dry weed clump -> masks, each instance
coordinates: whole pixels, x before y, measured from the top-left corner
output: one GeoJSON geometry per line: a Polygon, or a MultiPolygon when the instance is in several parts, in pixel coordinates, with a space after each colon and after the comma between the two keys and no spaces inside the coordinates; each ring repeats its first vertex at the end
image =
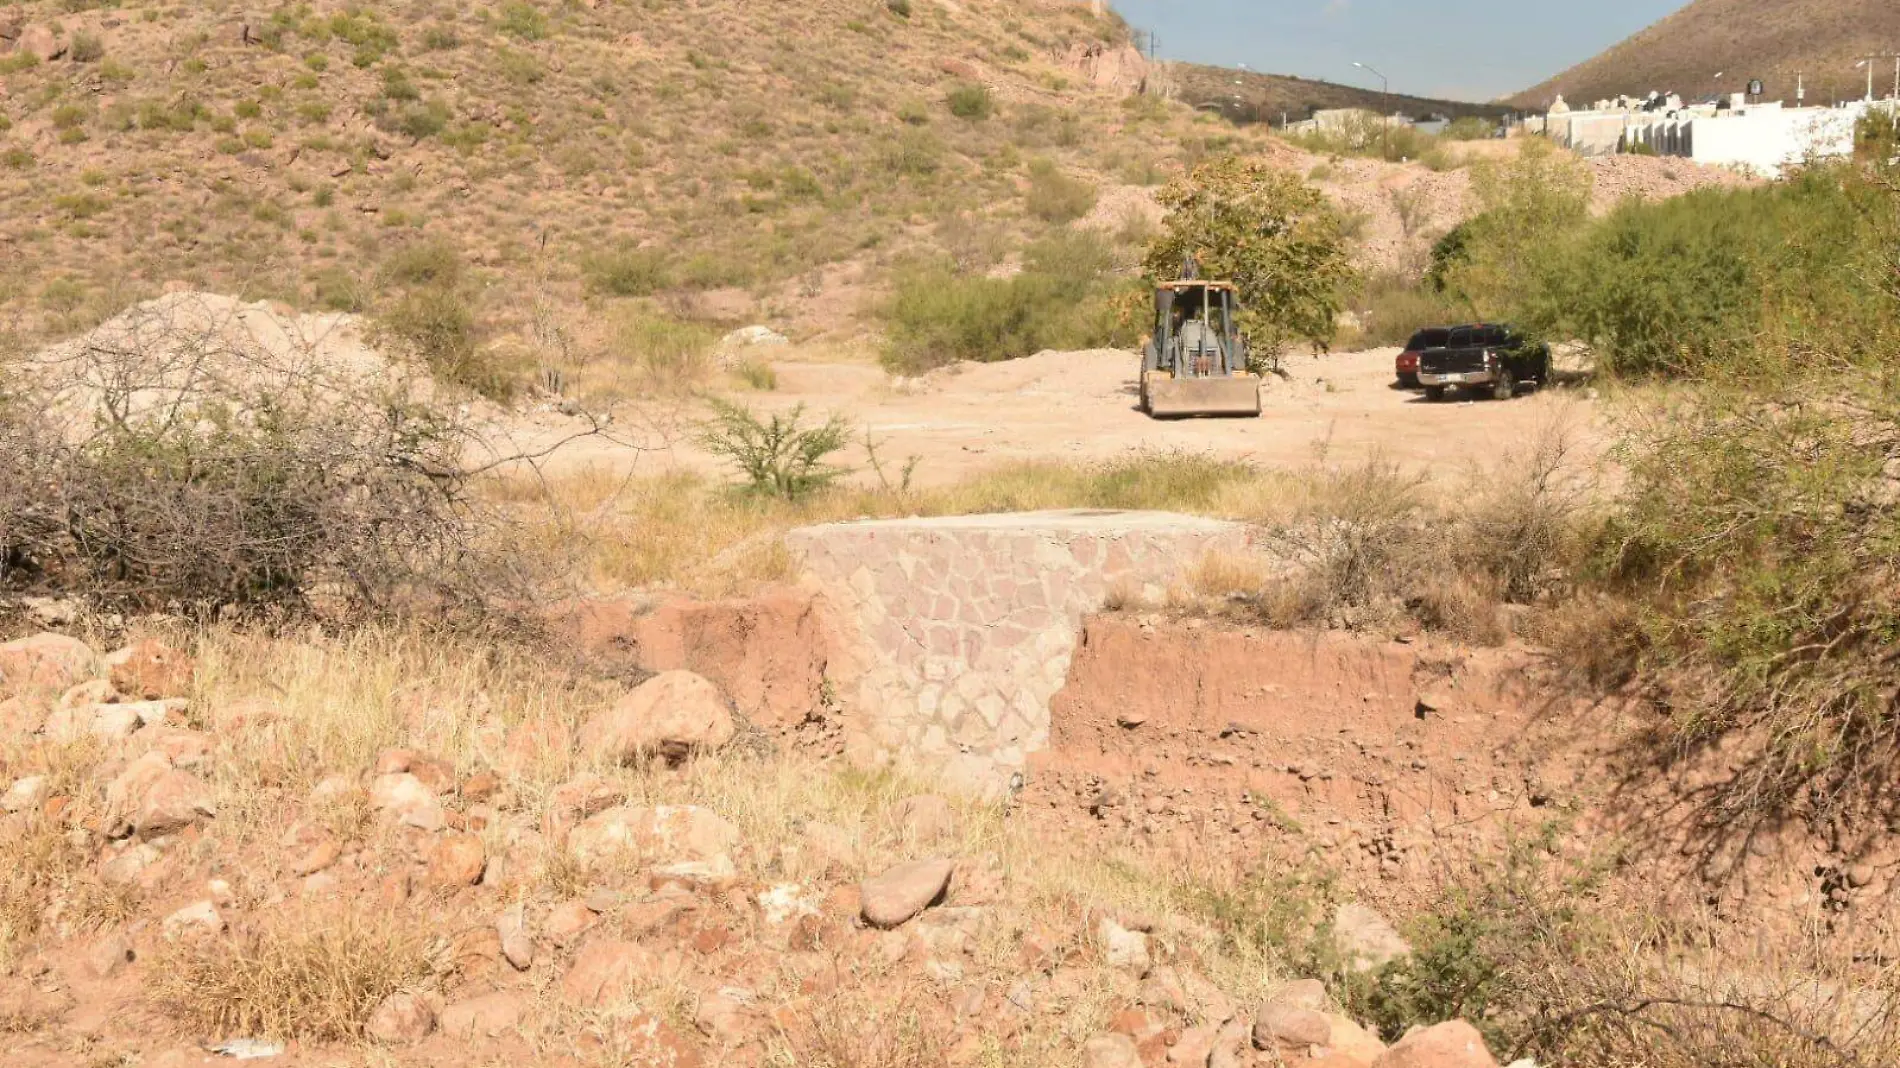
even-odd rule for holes
{"type": "Polygon", "coordinates": [[[222,938],[186,938],[166,946],[151,970],[154,1000],[209,1035],[344,1041],[358,1037],[369,1015],[384,998],[421,982],[433,973],[437,952],[424,925],[410,918],[370,909],[342,909],[320,914],[279,913],[264,919],[257,928],[222,938]]]}
{"type": "Polygon", "coordinates": [[[526,559],[509,551],[505,522],[478,507],[467,457],[477,441],[462,416],[430,400],[426,382],[330,335],[344,326],[335,320],[279,320],[282,336],[272,337],[234,300],[183,294],[141,305],[86,337],[22,362],[13,395],[0,401],[0,552],[0,584],[12,590],[61,591],[114,609],[167,610],[204,618],[221,612],[338,614],[387,612],[422,604],[444,611],[478,610],[525,592],[526,559]]]}

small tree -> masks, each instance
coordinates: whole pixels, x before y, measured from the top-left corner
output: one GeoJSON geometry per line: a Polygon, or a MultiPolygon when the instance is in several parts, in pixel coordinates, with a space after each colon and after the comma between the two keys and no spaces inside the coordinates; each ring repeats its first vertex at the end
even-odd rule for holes
{"type": "Polygon", "coordinates": [[[849,470],[829,463],[827,458],[850,443],[850,428],[836,415],[817,427],[803,426],[804,406],[799,406],[784,414],[774,413],[763,419],[745,407],[713,399],[713,417],[703,428],[700,441],[709,451],[733,464],[746,478],[748,490],[792,501],[830,485],[849,470]]]}
{"type": "Polygon", "coordinates": [[[1167,211],[1162,234],[1151,247],[1145,261],[1146,272],[1156,281],[1174,278],[1191,259],[1204,278],[1230,280],[1238,286],[1243,307],[1241,322],[1256,357],[1273,364],[1291,342],[1305,341],[1323,350],[1332,339],[1347,289],[1357,280],[1350,261],[1341,216],[1320,191],[1291,174],[1257,161],[1229,157],[1204,164],[1164,189],[1158,198],[1167,211]]]}

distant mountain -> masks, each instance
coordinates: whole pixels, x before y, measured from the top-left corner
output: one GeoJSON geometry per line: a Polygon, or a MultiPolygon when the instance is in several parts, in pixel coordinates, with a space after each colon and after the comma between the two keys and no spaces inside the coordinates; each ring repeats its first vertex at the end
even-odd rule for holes
{"type": "MultiPolygon", "coordinates": [[[[1804,75],[1810,104],[1858,98],[1866,92],[1866,71],[1854,69],[1861,57],[1900,52],[1900,3],[1895,0],[1695,0],[1683,9],[1596,57],[1512,98],[1512,103],[1528,109],[1545,109],[1559,93],[1573,106],[1623,94],[1675,91],[1690,99],[1743,90],[1751,79],[1763,80],[1767,98],[1795,101],[1797,75],[1804,75]]],[[[1894,89],[1894,60],[1876,60],[1875,91],[1884,96],[1894,89]]]]}
{"type": "Polygon", "coordinates": [[[1511,109],[1502,105],[1425,98],[1290,76],[1265,74],[1187,63],[1171,64],[1180,98],[1191,105],[1216,109],[1239,121],[1281,123],[1283,116],[1295,121],[1307,118],[1314,109],[1362,108],[1383,113],[1400,112],[1415,116],[1441,114],[1454,118],[1470,115],[1498,118],[1511,109]]]}

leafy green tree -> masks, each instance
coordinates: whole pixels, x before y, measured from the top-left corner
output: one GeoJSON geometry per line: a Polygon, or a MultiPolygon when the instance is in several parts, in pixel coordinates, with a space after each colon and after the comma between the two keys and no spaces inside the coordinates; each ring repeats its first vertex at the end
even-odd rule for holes
{"type": "Polygon", "coordinates": [[[1581,231],[1587,220],[1593,179],[1581,161],[1543,141],[1527,139],[1518,157],[1507,162],[1480,161],[1471,168],[1472,191],[1480,212],[1458,229],[1456,242],[1442,243],[1436,252],[1432,276],[1446,294],[1482,319],[1538,319],[1538,303],[1551,291],[1546,279],[1552,266],[1562,261],[1567,242],[1581,231]]]}
{"type": "Polygon", "coordinates": [[[1176,278],[1188,261],[1196,263],[1202,278],[1233,281],[1238,287],[1243,308],[1241,323],[1256,357],[1274,362],[1290,343],[1304,341],[1324,350],[1333,336],[1346,294],[1358,278],[1349,256],[1342,217],[1321,192],[1290,173],[1258,161],[1229,157],[1206,163],[1164,188],[1158,198],[1168,212],[1161,233],[1144,259],[1147,274],[1156,282],[1176,278]]]}

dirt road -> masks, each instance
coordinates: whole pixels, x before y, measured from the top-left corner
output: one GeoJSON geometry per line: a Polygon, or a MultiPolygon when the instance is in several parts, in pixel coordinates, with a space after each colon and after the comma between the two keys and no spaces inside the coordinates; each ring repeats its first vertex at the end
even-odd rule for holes
{"type": "MultiPolygon", "coordinates": [[[[1579,391],[1562,389],[1524,395],[1506,404],[1488,400],[1429,403],[1420,394],[1392,388],[1393,349],[1291,358],[1284,378],[1268,379],[1262,418],[1155,422],[1136,410],[1135,356],[1121,351],[1049,352],[1021,360],[944,369],[920,379],[892,379],[873,363],[805,362],[795,356],[775,363],[777,390],[733,396],[758,411],[786,411],[802,404],[813,417],[836,413],[874,436],[883,455],[894,464],[916,455],[919,482],[942,485],[1005,462],[1042,459],[1098,461],[1156,449],[1209,452],[1272,467],[1302,466],[1319,457],[1344,462],[1377,454],[1423,470],[1463,472],[1554,426],[1565,426],[1580,448],[1594,452],[1602,438],[1595,404],[1579,391]]],[[[676,468],[712,472],[720,465],[692,442],[693,409],[647,404],[623,417],[629,439],[640,440],[647,452],[595,439],[564,448],[552,466],[558,472],[593,466],[619,471],[636,462],[647,472],[676,468]]],[[[536,441],[559,433],[565,421],[549,418],[533,430],[536,441]]]]}

